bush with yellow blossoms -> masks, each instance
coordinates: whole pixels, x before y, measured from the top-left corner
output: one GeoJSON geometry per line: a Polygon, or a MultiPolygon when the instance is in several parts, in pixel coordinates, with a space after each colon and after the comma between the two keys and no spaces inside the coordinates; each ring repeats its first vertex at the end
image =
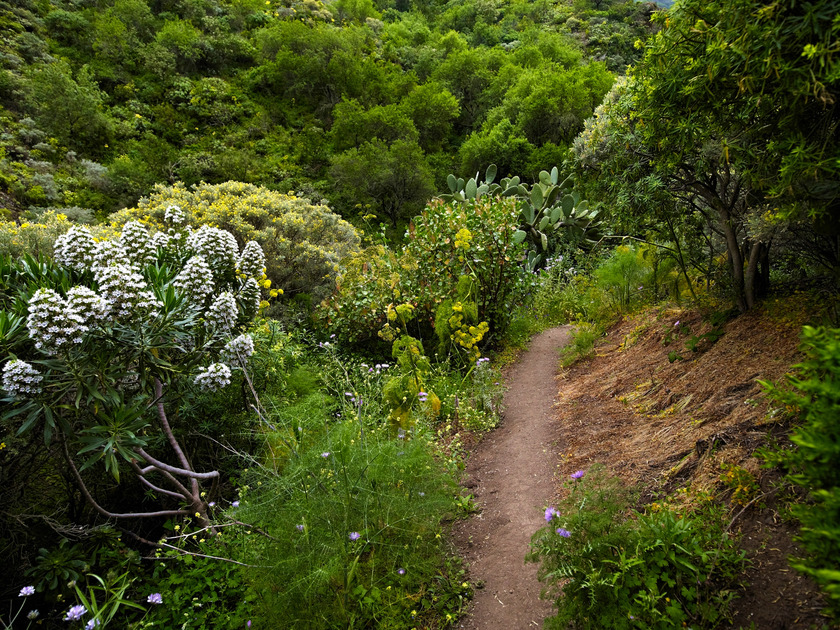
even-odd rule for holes
{"type": "Polygon", "coordinates": [[[258,242],[265,255],[265,277],[257,277],[261,288],[274,297],[280,294],[310,293],[318,301],[331,292],[342,260],[359,250],[360,238],[356,230],[327,207],[313,204],[307,199],[277,192],[251,184],[231,181],[220,184],[199,184],[188,188],[180,183],[171,186],[157,185],[149,197],[141,199],[137,207],[123,210],[111,215],[112,222],[118,226],[134,219],[162,231],[170,228],[165,216],[177,207],[183,225],[194,229],[204,225],[216,227],[231,233],[241,247],[250,241],[258,242]]]}

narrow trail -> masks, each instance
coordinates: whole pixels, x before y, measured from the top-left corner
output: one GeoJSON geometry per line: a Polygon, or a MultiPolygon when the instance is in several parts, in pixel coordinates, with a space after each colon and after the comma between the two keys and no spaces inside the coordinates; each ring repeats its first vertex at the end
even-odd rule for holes
{"type": "Polygon", "coordinates": [[[469,564],[471,579],[475,582],[483,581],[484,587],[476,590],[470,614],[460,622],[459,627],[471,630],[513,630],[541,628],[545,617],[552,613],[551,603],[539,599],[541,585],[536,578],[536,565],[523,563],[531,536],[544,522],[544,509],[554,495],[554,467],[561,449],[558,445],[559,431],[554,419],[555,379],[558,361],[558,349],[568,341],[570,326],[548,329],[532,339],[530,347],[508,373],[508,390],[504,398],[505,413],[500,427],[482,440],[472,452],[468,462],[466,484],[472,491],[481,512],[453,528],[455,543],[469,564]]]}

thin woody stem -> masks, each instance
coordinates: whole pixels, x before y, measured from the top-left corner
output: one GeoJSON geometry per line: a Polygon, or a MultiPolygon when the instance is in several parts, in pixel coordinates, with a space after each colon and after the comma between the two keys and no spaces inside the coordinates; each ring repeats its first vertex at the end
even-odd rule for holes
{"type": "MultiPolygon", "coordinates": [[[[163,402],[163,386],[159,378],[154,378],[154,388],[159,419],[164,432],[171,446],[175,452],[183,468],[187,470],[193,469],[180,445],[175,437],[167,418],[163,402]]],[[[198,497],[200,492],[198,482],[198,478],[192,477],[190,480],[193,497],[198,497]]]]}
{"type": "Polygon", "coordinates": [[[87,502],[93,507],[95,511],[108,518],[144,518],[166,516],[179,516],[188,514],[187,510],[163,510],[151,512],[121,513],[116,513],[110,512],[101,507],[94,499],[87,488],[76,466],[69,453],[65,439],[62,439],[63,452],[80,489],[87,502]]]}

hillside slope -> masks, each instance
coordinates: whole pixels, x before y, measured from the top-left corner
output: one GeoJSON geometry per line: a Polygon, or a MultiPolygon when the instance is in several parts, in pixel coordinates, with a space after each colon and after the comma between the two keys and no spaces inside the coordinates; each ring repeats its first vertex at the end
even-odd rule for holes
{"type": "Polygon", "coordinates": [[[642,503],[689,503],[700,493],[708,492],[731,508],[733,532],[740,532],[750,565],[734,606],[735,627],[756,627],[762,629],[828,627],[819,613],[822,605],[817,587],[789,567],[787,557],[798,552],[793,541],[797,527],[785,514],[790,490],[778,490],[779,471],[763,469],[755,451],[771,438],[782,441],[789,427],[781,415],[770,408],[757,379],[779,382],[800,358],[798,336],[804,317],[789,303],[778,303],[721,324],[719,340],[700,339],[694,353],[685,346],[714,328],[696,311],[663,310],[626,318],[607,332],[592,357],[562,372],[558,380],[558,411],[566,450],[557,469],[559,479],[599,461],[629,483],[637,483],[643,488],[642,503]],[[740,491],[725,474],[732,469],[750,482],[740,491]]]}

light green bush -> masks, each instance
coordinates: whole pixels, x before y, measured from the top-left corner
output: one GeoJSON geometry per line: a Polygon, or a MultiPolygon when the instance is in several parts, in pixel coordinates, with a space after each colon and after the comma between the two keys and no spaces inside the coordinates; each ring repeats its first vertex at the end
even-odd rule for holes
{"type": "Polygon", "coordinates": [[[359,249],[360,238],[355,229],[324,205],[314,205],[307,199],[275,192],[259,186],[232,181],[216,185],[200,184],[189,189],[180,183],[170,186],[158,185],[150,196],[141,200],[136,208],[127,209],[110,216],[117,227],[131,220],[138,220],[164,230],[164,215],[170,206],[177,206],[185,213],[188,226],[212,225],[231,232],[241,246],[253,239],[263,247],[267,261],[266,275],[274,287],[290,294],[306,292],[321,300],[331,290],[341,260],[359,249]]]}

